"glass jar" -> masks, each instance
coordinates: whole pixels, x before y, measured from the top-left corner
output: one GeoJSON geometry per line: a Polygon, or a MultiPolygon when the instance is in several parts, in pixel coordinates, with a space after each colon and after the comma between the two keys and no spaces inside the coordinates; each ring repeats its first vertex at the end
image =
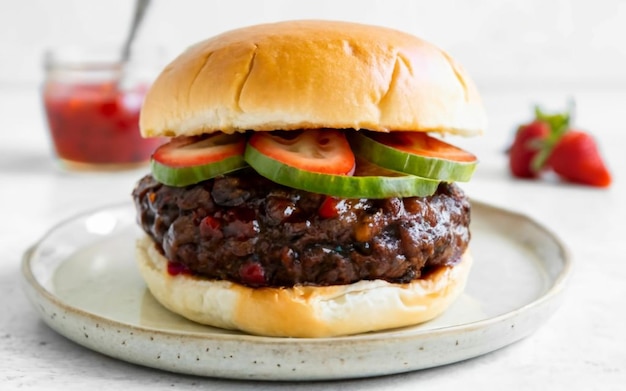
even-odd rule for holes
{"type": "Polygon", "coordinates": [[[155,138],[145,139],[140,136],[138,123],[141,106],[152,77],[134,63],[122,64],[119,60],[119,51],[114,50],[66,48],[47,52],[45,59],[45,78],[43,88],[43,99],[51,140],[56,155],[65,168],[82,170],[101,169],[110,170],[136,167],[149,161],[151,153],[164,140],[155,138]]]}

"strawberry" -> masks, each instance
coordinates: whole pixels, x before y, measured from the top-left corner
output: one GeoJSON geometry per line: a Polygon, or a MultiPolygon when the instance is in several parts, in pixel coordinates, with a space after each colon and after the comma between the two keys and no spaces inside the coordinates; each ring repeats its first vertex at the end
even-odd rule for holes
{"type": "Polygon", "coordinates": [[[538,176],[540,170],[535,170],[532,163],[534,159],[539,152],[540,148],[540,142],[549,136],[550,130],[549,125],[545,122],[536,120],[528,124],[519,127],[516,133],[514,141],[509,150],[509,167],[511,172],[515,177],[524,178],[533,178],[538,176]]]}
{"type": "Polygon", "coordinates": [[[552,149],[547,161],[547,164],[562,178],[569,181],[582,184],[600,187],[608,187],[612,182],[611,176],[601,156],[595,140],[591,135],[585,132],[577,130],[569,130],[560,137],[552,149]]]}
{"type": "Polygon", "coordinates": [[[611,183],[611,176],[603,161],[595,141],[589,133],[571,129],[571,120],[573,109],[573,102],[571,102],[569,110],[563,113],[547,114],[536,107],[534,121],[519,128],[509,151],[509,164],[511,172],[515,177],[530,178],[536,178],[544,169],[551,169],[564,180],[587,185],[602,187],[608,187],[611,183]]]}
{"type": "Polygon", "coordinates": [[[509,167],[511,172],[515,177],[524,178],[535,178],[543,171],[552,146],[556,140],[569,128],[570,116],[569,112],[553,114],[546,114],[539,107],[535,107],[535,119],[528,124],[519,127],[509,151],[509,167]]]}

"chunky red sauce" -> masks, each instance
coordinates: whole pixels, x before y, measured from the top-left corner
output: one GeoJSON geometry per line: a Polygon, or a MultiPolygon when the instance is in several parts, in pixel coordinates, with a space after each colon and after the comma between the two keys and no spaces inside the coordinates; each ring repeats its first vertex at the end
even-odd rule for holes
{"type": "Polygon", "coordinates": [[[145,139],[140,136],[138,127],[139,113],[146,88],[138,88],[128,91],[122,91],[112,82],[97,84],[73,84],[49,83],[44,90],[44,101],[52,139],[58,157],[65,161],[89,164],[130,164],[144,162],[148,160],[152,152],[162,141],[157,139],[145,139]]]}
{"type": "Polygon", "coordinates": [[[172,276],[176,276],[180,274],[187,275],[191,275],[191,272],[187,266],[181,263],[177,262],[168,261],[167,266],[167,268],[168,274],[172,276]]]}

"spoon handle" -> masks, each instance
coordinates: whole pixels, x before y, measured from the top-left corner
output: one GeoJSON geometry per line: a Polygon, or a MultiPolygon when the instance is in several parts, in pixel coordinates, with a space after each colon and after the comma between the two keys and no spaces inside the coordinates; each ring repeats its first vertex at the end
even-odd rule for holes
{"type": "Polygon", "coordinates": [[[137,31],[143,19],[145,13],[150,3],[150,0],[137,0],[135,4],[135,9],[133,18],[132,23],[130,29],[123,46],[122,53],[122,62],[126,62],[130,55],[131,47],[135,37],[137,31]]]}

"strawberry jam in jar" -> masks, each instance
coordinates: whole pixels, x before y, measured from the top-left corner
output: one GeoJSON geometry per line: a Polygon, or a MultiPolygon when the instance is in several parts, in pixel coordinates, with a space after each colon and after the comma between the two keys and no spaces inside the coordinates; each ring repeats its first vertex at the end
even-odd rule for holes
{"type": "Polygon", "coordinates": [[[158,139],[145,139],[141,137],[138,125],[140,108],[150,82],[149,77],[138,72],[130,63],[122,64],[115,59],[114,52],[98,51],[63,50],[47,52],[45,62],[46,76],[43,88],[43,98],[51,139],[56,155],[67,169],[90,170],[98,169],[109,170],[131,168],[147,163],[153,150],[163,141],[158,139]]]}

